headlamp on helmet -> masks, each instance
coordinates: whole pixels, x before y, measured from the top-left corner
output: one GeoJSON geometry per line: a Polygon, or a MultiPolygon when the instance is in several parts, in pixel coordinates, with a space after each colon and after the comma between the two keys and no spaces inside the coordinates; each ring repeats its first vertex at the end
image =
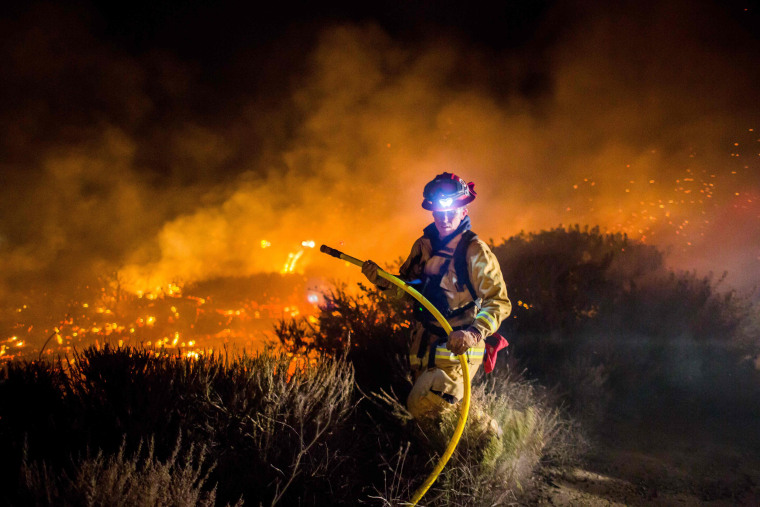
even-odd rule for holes
{"type": "Polygon", "coordinates": [[[450,173],[443,173],[438,175],[424,187],[422,207],[427,210],[434,211],[448,211],[458,209],[466,205],[474,200],[476,196],[473,182],[467,183],[461,178],[454,174],[450,173]]]}

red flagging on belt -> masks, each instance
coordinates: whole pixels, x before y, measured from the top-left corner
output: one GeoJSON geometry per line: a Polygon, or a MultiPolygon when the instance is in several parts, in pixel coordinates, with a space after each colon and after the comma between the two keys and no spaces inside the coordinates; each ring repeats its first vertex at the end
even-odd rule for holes
{"type": "Polygon", "coordinates": [[[489,374],[494,369],[497,357],[498,351],[508,346],[508,341],[503,336],[498,333],[497,332],[485,339],[485,348],[484,371],[489,374]]]}

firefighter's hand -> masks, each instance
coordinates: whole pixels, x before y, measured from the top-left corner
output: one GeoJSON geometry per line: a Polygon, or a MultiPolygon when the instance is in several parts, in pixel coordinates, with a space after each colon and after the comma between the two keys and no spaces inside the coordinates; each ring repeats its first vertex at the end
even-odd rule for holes
{"type": "Polygon", "coordinates": [[[390,287],[390,282],[382,278],[378,274],[378,270],[380,269],[375,262],[371,260],[368,260],[363,263],[362,268],[362,272],[369,281],[379,287],[379,288],[386,289],[390,287]]]}
{"type": "Polygon", "coordinates": [[[479,334],[470,330],[456,330],[449,335],[447,343],[447,349],[457,355],[460,355],[464,353],[470,348],[476,345],[480,340],[479,334]]]}

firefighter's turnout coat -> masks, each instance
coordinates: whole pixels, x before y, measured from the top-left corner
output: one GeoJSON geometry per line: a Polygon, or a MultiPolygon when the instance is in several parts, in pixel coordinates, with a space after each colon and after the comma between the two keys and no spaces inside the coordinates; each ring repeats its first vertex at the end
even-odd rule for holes
{"type": "MultiPolygon", "coordinates": [[[[478,331],[483,339],[466,352],[471,378],[475,375],[484,358],[485,350],[484,339],[497,331],[501,323],[511,312],[511,305],[498,261],[486,243],[471,234],[469,217],[465,217],[456,232],[441,241],[433,223],[425,229],[425,234],[414,242],[409,256],[400,269],[400,277],[411,284],[418,283],[420,291],[439,309],[455,330],[471,327],[478,331]],[[466,280],[458,279],[457,271],[464,276],[464,265],[470,284],[469,288],[466,280]]],[[[409,361],[416,381],[407,402],[410,412],[416,417],[433,414],[460,400],[464,393],[463,373],[458,357],[446,348],[447,337],[445,332],[427,310],[418,312],[418,320],[412,329],[409,361]]],[[[403,289],[392,286],[388,291],[400,298],[403,294],[403,289]]]]}

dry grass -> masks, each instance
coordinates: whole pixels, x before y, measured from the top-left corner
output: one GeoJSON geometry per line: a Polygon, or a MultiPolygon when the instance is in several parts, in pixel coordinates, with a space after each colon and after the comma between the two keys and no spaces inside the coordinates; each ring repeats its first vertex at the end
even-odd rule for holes
{"type": "Polygon", "coordinates": [[[25,460],[22,465],[19,497],[24,505],[57,506],[66,505],[89,506],[107,505],[115,507],[170,505],[179,507],[210,506],[216,505],[216,489],[203,488],[213,467],[205,465],[206,451],[202,448],[196,453],[192,444],[184,456],[180,459],[180,442],[178,441],[174,452],[164,461],[157,459],[154,453],[154,444],[152,440],[146,447],[139,445],[137,451],[129,458],[123,444],[115,455],[107,457],[101,452],[73,461],[70,473],[62,473],[43,462],[29,463],[25,460]]]}
{"type": "MultiPolygon", "coordinates": [[[[534,477],[542,462],[563,463],[575,463],[585,444],[575,425],[563,416],[560,410],[552,408],[546,394],[534,384],[510,375],[507,370],[491,374],[486,381],[482,376],[473,389],[472,404],[467,426],[456,451],[438,479],[424,497],[424,504],[432,506],[456,505],[467,506],[503,505],[520,501],[524,492],[532,487],[534,477]],[[491,420],[496,421],[503,432],[500,436],[489,430],[491,420]]],[[[371,498],[383,505],[403,505],[435,465],[449,441],[459,418],[459,412],[453,409],[431,424],[414,425],[417,431],[411,434],[412,443],[386,455],[383,462],[384,481],[371,498]]],[[[401,419],[405,416],[398,401],[384,397],[401,419]]]]}
{"type": "MultiPolygon", "coordinates": [[[[19,504],[16,480],[23,465],[30,481],[53,477],[69,477],[71,481],[54,485],[60,493],[78,482],[83,469],[133,484],[130,491],[138,491],[146,473],[155,479],[155,473],[178,475],[170,480],[187,481],[188,467],[177,465],[176,456],[188,456],[202,447],[209,466],[208,482],[197,486],[209,493],[209,484],[215,485],[218,502],[235,502],[242,497],[249,502],[270,504],[320,503],[341,494],[352,495],[345,482],[352,463],[345,451],[345,426],[354,410],[353,370],[345,361],[327,359],[293,368],[291,359],[279,353],[237,357],[215,356],[194,360],[165,355],[161,357],[143,349],[83,350],[72,367],[65,362],[11,364],[6,378],[0,381],[0,452],[4,457],[0,479],[0,503],[19,504]],[[140,458],[141,442],[151,441],[147,458],[140,458]],[[86,454],[88,449],[97,449],[97,454],[78,461],[71,457],[86,454]],[[180,434],[181,446],[173,446],[180,434]]],[[[148,484],[164,487],[151,479],[148,484]]]]}

